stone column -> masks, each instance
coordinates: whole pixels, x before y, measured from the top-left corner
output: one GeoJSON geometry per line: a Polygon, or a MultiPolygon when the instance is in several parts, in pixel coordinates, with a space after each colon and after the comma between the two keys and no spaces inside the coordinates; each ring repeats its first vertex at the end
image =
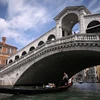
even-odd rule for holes
{"type": "Polygon", "coordinates": [[[61,24],[59,20],[56,20],[56,39],[58,39],[62,37],[62,29],[61,24]]]}
{"type": "Polygon", "coordinates": [[[81,10],[79,11],[80,15],[79,19],[80,27],[80,33],[87,33],[85,32],[85,28],[84,15],[84,10],[81,10]]]}

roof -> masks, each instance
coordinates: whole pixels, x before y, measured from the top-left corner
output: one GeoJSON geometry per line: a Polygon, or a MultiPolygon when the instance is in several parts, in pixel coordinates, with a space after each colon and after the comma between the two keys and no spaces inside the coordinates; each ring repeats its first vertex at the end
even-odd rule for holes
{"type": "MultiPolygon", "coordinates": [[[[5,44],[4,46],[15,48],[17,49],[17,47],[7,44],[5,44]]],[[[4,43],[0,42],[0,45],[3,45],[3,44],[4,43]]]]}
{"type": "Polygon", "coordinates": [[[91,14],[91,13],[86,7],[82,5],[83,6],[70,6],[63,9],[58,15],[54,17],[54,20],[56,20],[60,18],[63,14],[69,10],[78,10],[83,9],[88,13],[86,14],[91,14]]]}

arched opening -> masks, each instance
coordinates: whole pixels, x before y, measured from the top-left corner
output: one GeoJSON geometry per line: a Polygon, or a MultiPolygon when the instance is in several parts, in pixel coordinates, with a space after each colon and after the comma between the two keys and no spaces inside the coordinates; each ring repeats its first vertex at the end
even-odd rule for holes
{"type": "Polygon", "coordinates": [[[26,55],[27,53],[28,52],[24,51],[22,52],[22,56],[26,55]]]}
{"type": "Polygon", "coordinates": [[[38,44],[39,47],[41,45],[45,43],[42,41],[41,40],[38,44]]]}
{"type": "Polygon", "coordinates": [[[54,82],[55,84],[59,84],[60,80],[62,79],[63,72],[67,72],[68,75],[69,76],[69,78],[76,74],[76,73],[80,72],[80,75],[77,76],[81,79],[83,77],[83,78],[87,76],[88,77],[88,72],[91,74],[92,72],[90,73],[89,71],[86,71],[85,72],[81,70],[84,70],[85,69],[93,66],[95,66],[97,65],[100,64],[99,58],[100,59],[100,53],[99,52],[94,52],[94,51],[84,51],[84,50],[81,50],[79,51],[78,49],[77,51],[71,51],[71,52],[68,51],[67,53],[66,52],[64,52],[60,54],[60,53],[57,53],[55,55],[51,55],[45,58],[42,58],[42,60],[41,60],[35,64],[33,63],[34,65],[32,65],[25,72],[24,74],[23,73],[19,80],[15,83],[17,86],[18,84],[30,85],[33,84],[33,85],[40,84],[42,85],[42,84],[47,84],[48,82],[54,82]],[[74,67],[74,65],[78,67],[74,67]],[[38,70],[36,69],[38,67],[38,70]],[[84,77],[83,74],[85,74],[84,77]],[[63,66],[63,68],[61,66],[63,66]],[[81,73],[80,71],[82,71],[81,73]],[[29,72],[30,74],[28,74],[29,72]],[[95,59],[97,59],[95,60],[95,59]],[[62,62],[64,62],[62,63],[62,62]],[[66,67],[66,66],[68,66],[66,67]],[[80,66],[82,66],[80,67],[80,66]],[[74,69],[72,70],[72,69],[74,69]],[[86,74],[85,73],[86,72],[86,74]],[[38,74],[38,73],[40,73],[38,74]],[[55,74],[55,73],[57,73],[55,74]],[[57,75],[55,76],[55,75],[57,75]],[[31,77],[29,78],[29,77],[31,77]],[[83,61],[84,61],[84,62],[83,61]],[[35,73],[35,74],[34,73],[35,73]]]}
{"type": "Polygon", "coordinates": [[[9,59],[9,63],[12,63],[13,62],[12,58],[10,61],[9,59]]]}
{"type": "Polygon", "coordinates": [[[17,55],[16,57],[15,55],[15,60],[19,59],[19,55],[17,55]]]}
{"type": "Polygon", "coordinates": [[[47,40],[47,41],[51,41],[55,40],[55,34],[54,36],[53,34],[49,36],[47,40]]]}
{"type": "Polygon", "coordinates": [[[34,50],[35,48],[33,45],[31,48],[30,46],[29,52],[34,50]]]}
{"type": "Polygon", "coordinates": [[[73,13],[71,13],[67,15],[62,19],[62,26],[60,27],[62,30],[62,37],[64,37],[72,34],[72,29],[75,24],[79,22],[78,19],[78,18],[77,14],[73,13]]]}
{"type": "Polygon", "coordinates": [[[72,30],[72,34],[78,34],[79,32],[80,27],[79,23],[77,23],[73,26],[72,30]]]}
{"type": "Polygon", "coordinates": [[[100,33],[100,22],[96,20],[91,22],[90,22],[87,27],[86,32],[87,33],[100,33]]]}

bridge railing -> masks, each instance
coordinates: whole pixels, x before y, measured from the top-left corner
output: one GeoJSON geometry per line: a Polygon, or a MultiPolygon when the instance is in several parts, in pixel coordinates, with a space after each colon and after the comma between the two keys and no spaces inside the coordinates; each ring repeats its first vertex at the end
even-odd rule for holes
{"type": "Polygon", "coordinates": [[[91,33],[87,34],[77,34],[64,37],[63,37],[59,39],[47,42],[40,46],[39,46],[34,50],[30,52],[22,57],[21,57],[10,64],[7,64],[6,67],[10,66],[8,65],[14,66],[12,65],[16,64],[24,59],[25,59],[31,55],[35,55],[36,54],[42,50],[49,47],[59,44],[63,43],[67,43],[66,44],[71,42],[74,41],[86,41],[84,42],[93,41],[100,41],[100,34],[95,34],[93,33],[89,34],[91,33]]]}

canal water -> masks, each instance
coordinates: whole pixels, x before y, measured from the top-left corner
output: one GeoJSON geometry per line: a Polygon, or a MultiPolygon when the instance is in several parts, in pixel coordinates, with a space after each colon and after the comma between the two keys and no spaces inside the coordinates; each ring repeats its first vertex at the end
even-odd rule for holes
{"type": "Polygon", "coordinates": [[[72,87],[66,91],[64,92],[57,93],[43,94],[29,96],[25,95],[12,95],[4,94],[0,94],[0,100],[100,100],[100,83],[85,83],[81,84],[77,83],[74,83],[72,87]]]}

